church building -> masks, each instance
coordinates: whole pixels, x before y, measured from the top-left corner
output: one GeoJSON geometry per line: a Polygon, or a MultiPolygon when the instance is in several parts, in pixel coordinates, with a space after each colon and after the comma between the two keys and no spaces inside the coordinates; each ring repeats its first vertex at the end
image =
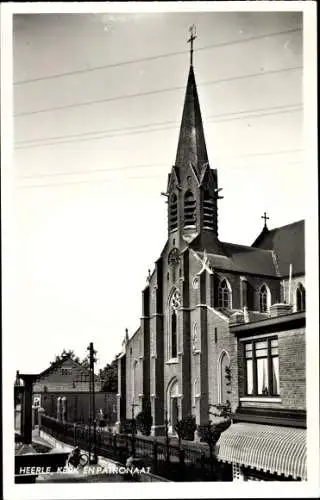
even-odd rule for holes
{"type": "Polygon", "coordinates": [[[218,172],[209,163],[193,65],[193,41],[195,37],[191,35],[190,64],[175,162],[169,174],[166,193],[168,210],[168,237],[142,292],[142,310],[140,327],[130,339],[127,331],[122,353],[118,357],[118,424],[140,412],[146,403],[150,405],[152,414],[152,436],[164,434],[164,420],[168,419],[170,432],[174,433],[174,424],[182,418],[193,415],[198,426],[208,423],[210,405],[230,403],[234,415],[247,415],[245,421],[256,422],[254,415],[272,425],[278,409],[277,425],[295,425],[293,421],[305,422],[305,363],[304,359],[305,297],[304,220],[269,230],[264,216],[264,227],[253,243],[247,246],[220,241],[218,230],[218,205],[219,195],[218,172]],[[299,360],[294,367],[290,365],[290,357],[295,359],[295,352],[299,350],[299,360]]]}

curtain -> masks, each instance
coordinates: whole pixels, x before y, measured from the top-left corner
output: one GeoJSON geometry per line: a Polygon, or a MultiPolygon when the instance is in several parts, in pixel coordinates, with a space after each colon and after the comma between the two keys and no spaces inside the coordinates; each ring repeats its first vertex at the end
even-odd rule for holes
{"type": "Polygon", "coordinates": [[[257,372],[258,394],[261,395],[265,395],[269,394],[268,379],[268,359],[266,358],[258,358],[257,361],[257,372]]]}
{"type": "Polygon", "coordinates": [[[253,364],[252,359],[248,359],[247,362],[247,393],[248,395],[252,395],[253,393],[253,364]]]}
{"type": "Polygon", "coordinates": [[[273,390],[273,394],[279,394],[279,358],[277,357],[273,357],[272,360],[272,370],[273,390]]]}

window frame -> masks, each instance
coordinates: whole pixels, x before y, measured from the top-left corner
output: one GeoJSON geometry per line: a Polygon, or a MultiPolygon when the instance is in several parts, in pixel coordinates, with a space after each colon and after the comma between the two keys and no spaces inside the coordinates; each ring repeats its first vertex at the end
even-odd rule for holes
{"type": "Polygon", "coordinates": [[[218,289],[217,303],[219,308],[230,309],[232,309],[232,289],[230,284],[226,277],[222,277],[219,282],[218,289]],[[227,288],[223,288],[223,298],[222,302],[220,302],[220,298],[222,291],[221,285],[225,282],[227,288]],[[225,295],[226,291],[228,295],[228,303],[226,307],[225,302],[224,298],[226,296],[225,295]]]}
{"type": "Polygon", "coordinates": [[[171,292],[169,296],[167,314],[167,362],[172,362],[178,360],[179,352],[180,341],[179,336],[179,314],[178,312],[181,305],[181,294],[178,288],[174,287],[171,292]],[[175,338],[176,355],[174,357],[173,346],[173,335],[175,338]],[[175,332],[173,332],[173,320],[175,323],[175,332]],[[178,300],[179,303],[174,304],[174,300],[178,300]],[[178,299],[175,298],[177,294],[178,299]],[[175,333],[175,335],[172,334],[175,333]]]}
{"type": "Polygon", "coordinates": [[[266,283],[264,283],[260,286],[259,291],[259,312],[263,313],[267,313],[270,311],[271,301],[271,293],[270,289],[266,283]],[[262,300],[262,296],[266,297],[265,298],[265,310],[262,310],[261,304],[262,300]]]}
{"type": "Polygon", "coordinates": [[[72,375],[72,367],[61,367],[61,375],[64,376],[68,376],[72,375]]]}
{"type": "MultiPolygon", "coordinates": [[[[265,337],[261,337],[245,340],[247,341],[242,342],[244,365],[244,397],[249,398],[280,398],[280,367],[279,358],[280,360],[279,351],[279,337],[276,335],[265,337]],[[268,365],[268,386],[269,390],[268,394],[258,394],[258,378],[256,349],[255,345],[260,342],[267,342],[267,357],[266,357],[268,365]],[[278,392],[274,394],[274,390],[272,376],[272,358],[278,358],[278,363],[279,367],[278,372],[279,381],[278,384],[278,392]],[[247,359],[252,359],[252,383],[253,389],[252,394],[248,394],[248,380],[247,359]],[[277,355],[272,355],[272,348],[271,344],[272,340],[277,340],[277,355]],[[247,358],[246,353],[246,345],[250,344],[252,345],[252,358],[247,358]]],[[[265,359],[263,356],[259,359],[265,359]]]]}

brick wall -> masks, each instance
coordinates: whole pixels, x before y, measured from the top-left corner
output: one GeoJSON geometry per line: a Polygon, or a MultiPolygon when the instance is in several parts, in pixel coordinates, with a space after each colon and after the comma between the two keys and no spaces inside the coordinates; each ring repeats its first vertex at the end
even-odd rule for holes
{"type": "Polygon", "coordinates": [[[231,384],[230,388],[231,392],[229,399],[234,409],[237,405],[238,397],[238,372],[237,357],[236,342],[234,337],[229,330],[229,322],[227,318],[223,318],[219,313],[209,308],[208,321],[208,368],[209,390],[209,404],[216,404],[220,403],[219,395],[221,384],[223,382],[222,378],[224,375],[220,370],[220,364],[219,362],[224,352],[226,352],[230,359],[231,379],[231,384]]]}
{"type": "MultiPolygon", "coordinates": [[[[43,392],[45,386],[48,392],[64,392],[68,391],[75,392],[89,392],[89,371],[81,366],[81,365],[67,358],[64,362],[53,368],[42,376],[38,380],[33,387],[34,392],[43,392]],[[62,370],[68,370],[67,374],[62,370]]],[[[101,390],[101,380],[96,376],[95,381],[95,388],[97,392],[101,390]]]]}
{"type": "MultiPolygon", "coordinates": [[[[274,334],[278,336],[279,368],[280,396],[281,401],[276,401],[272,402],[270,397],[267,402],[262,399],[259,401],[241,401],[241,407],[260,407],[275,408],[290,410],[306,410],[306,404],[305,398],[306,386],[305,363],[305,328],[299,328],[286,331],[281,331],[274,334]]],[[[239,393],[240,397],[244,396],[244,388],[245,384],[244,373],[244,354],[243,343],[239,342],[238,350],[239,384],[239,393]]],[[[261,335],[262,339],[265,336],[261,335]]]]}
{"type": "MultiPolygon", "coordinates": [[[[67,407],[66,420],[73,422],[81,422],[88,423],[89,419],[89,410],[90,406],[89,397],[89,393],[52,392],[43,394],[39,392],[34,392],[34,397],[41,397],[41,406],[45,409],[45,414],[54,418],[57,418],[57,401],[58,397],[66,397],[66,409],[67,407]]],[[[114,424],[116,422],[117,412],[117,402],[116,393],[103,393],[99,392],[95,394],[96,417],[99,418],[99,411],[101,408],[103,414],[107,415],[110,424],[114,424]]]]}

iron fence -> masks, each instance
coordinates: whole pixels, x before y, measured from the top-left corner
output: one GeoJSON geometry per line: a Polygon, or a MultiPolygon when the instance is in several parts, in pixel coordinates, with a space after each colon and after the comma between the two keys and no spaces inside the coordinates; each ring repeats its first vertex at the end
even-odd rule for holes
{"type": "MultiPolygon", "coordinates": [[[[140,459],[145,467],[150,467],[151,472],[174,481],[225,481],[232,480],[231,466],[221,464],[216,461],[215,457],[211,457],[208,448],[193,444],[189,446],[184,443],[180,446],[176,443],[167,443],[157,440],[134,435],[122,434],[113,434],[98,426],[96,434],[96,446],[98,455],[120,462],[124,464],[134,450],[134,456],[140,459]]],[[[87,425],[62,422],[47,416],[41,416],[41,429],[55,438],[73,446],[77,446],[87,451],[92,447],[92,430],[87,425]]]]}

